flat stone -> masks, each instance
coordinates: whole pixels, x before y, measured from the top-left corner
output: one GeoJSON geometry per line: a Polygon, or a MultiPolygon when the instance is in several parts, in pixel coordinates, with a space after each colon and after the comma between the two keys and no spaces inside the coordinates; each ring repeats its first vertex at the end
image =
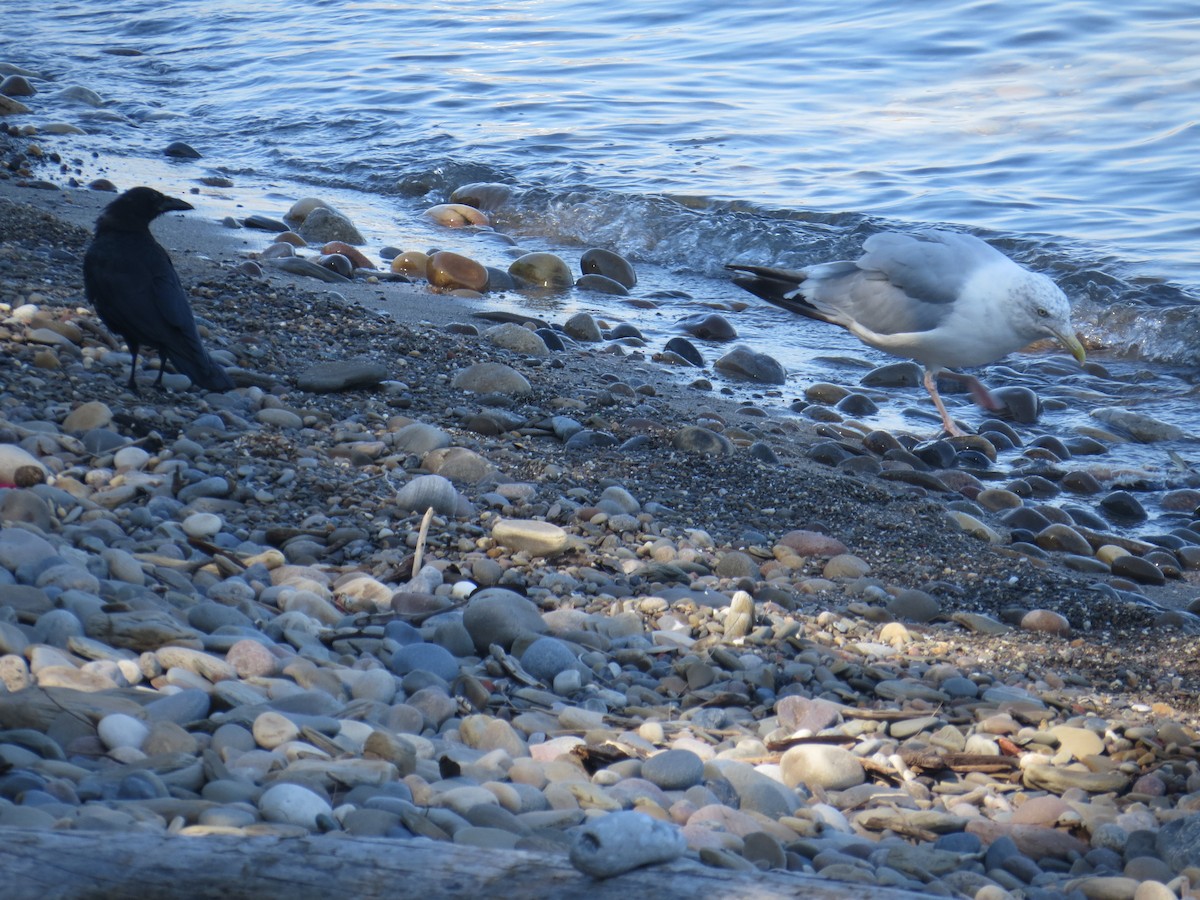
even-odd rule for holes
{"type": "Polygon", "coordinates": [[[1092,793],[1105,793],[1124,790],[1130,784],[1130,778],[1118,771],[1096,772],[1062,768],[1050,765],[1034,764],[1025,767],[1022,771],[1023,784],[1032,789],[1049,791],[1059,794],[1072,789],[1077,789],[1092,793]]]}
{"type": "Polygon", "coordinates": [[[534,287],[556,291],[570,290],[574,283],[574,278],[569,266],[559,257],[552,253],[540,251],[525,254],[513,261],[508,268],[508,273],[520,283],[524,283],[534,287]]]}
{"type": "Polygon", "coordinates": [[[1059,740],[1059,750],[1068,752],[1076,759],[1082,759],[1088,756],[1104,753],[1104,743],[1101,736],[1088,729],[1063,725],[1058,725],[1049,729],[1050,734],[1059,740]]]}
{"type": "Polygon", "coordinates": [[[841,541],[828,535],[818,532],[799,529],[785,533],[780,539],[778,543],[802,557],[832,557],[850,552],[847,546],[841,541]]]}
{"type": "Polygon", "coordinates": [[[1012,631],[1012,627],[989,616],[975,613],[963,612],[958,612],[951,615],[951,620],[961,625],[970,631],[985,634],[1001,634],[1012,631]]]}
{"type": "Polygon", "coordinates": [[[488,271],[482,264],[468,257],[449,251],[438,251],[428,257],[423,274],[433,287],[452,289],[461,288],[482,293],[488,286],[488,271]]]}
{"type": "Polygon", "coordinates": [[[533,556],[550,557],[562,553],[570,544],[570,538],[566,531],[559,526],[539,520],[499,519],[492,529],[492,538],[499,544],[519,552],[526,552],[533,556]]]}
{"type": "Polygon", "coordinates": [[[382,364],[366,359],[350,359],[320,363],[312,366],[297,376],[297,385],[300,390],[316,393],[330,393],[372,388],[377,386],[389,376],[387,370],[382,364]]]}
{"type": "Polygon", "coordinates": [[[62,428],[69,433],[80,434],[96,428],[105,428],[112,422],[113,414],[108,405],[100,401],[91,401],[82,404],[74,409],[63,421],[62,428]]]}
{"type": "Polygon", "coordinates": [[[1133,412],[1120,407],[1104,407],[1092,410],[1091,415],[1101,421],[1129,434],[1134,440],[1145,443],[1182,440],[1188,436],[1182,428],[1159,421],[1150,416],[1133,412]]]}
{"type": "Polygon", "coordinates": [[[1070,526],[1062,524],[1051,524],[1038,533],[1035,538],[1035,544],[1045,550],[1067,553],[1083,556],[1093,555],[1091,545],[1080,533],[1070,526]]]}
{"type": "Polygon", "coordinates": [[[732,341],[738,337],[737,331],[727,318],[717,313],[699,313],[681,319],[676,323],[676,327],[697,338],[708,341],[721,342],[732,341]]]}
{"type": "Polygon", "coordinates": [[[986,844],[992,844],[1004,838],[1008,838],[1019,852],[1034,859],[1048,857],[1067,859],[1087,853],[1089,848],[1087,844],[1066,832],[1043,826],[1000,823],[987,820],[970,820],[965,827],[966,832],[979,836],[986,844]]]}
{"type": "Polygon", "coordinates": [[[632,265],[623,257],[616,253],[600,248],[590,248],[583,253],[580,258],[580,267],[584,274],[596,274],[612,279],[627,289],[631,289],[637,285],[636,273],[632,265]]]}
{"type": "Polygon", "coordinates": [[[266,749],[271,750],[281,745],[299,738],[300,734],[300,729],[294,721],[281,713],[268,711],[259,715],[254,719],[252,732],[257,745],[266,749]]]}
{"type": "Polygon", "coordinates": [[[923,682],[912,679],[886,679],[875,684],[875,693],[884,699],[905,701],[918,700],[923,700],[933,703],[943,703],[948,699],[945,693],[923,682]]]}
{"type": "Polygon", "coordinates": [[[383,730],[374,729],[363,745],[364,754],[384,760],[395,765],[401,777],[411,774],[417,770],[417,755],[415,745],[403,737],[383,730]]]}
{"type": "Polygon", "coordinates": [[[1142,584],[1161,586],[1166,583],[1166,576],[1162,569],[1149,560],[1130,554],[1123,554],[1114,559],[1111,564],[1112,575],[1128,578],[1142,584]]]}
{"type": "Polygon", "coordinates": [[[465,744],[470,747],[487,752],[502,750],[514,759],[530,755],[524,740],[508,721],[485,715],[466,716],[460,725],[460,733],[465,744]]]}
{"type": "Polygon", "coordinates": [[[449,447],[452,441],[450,435],[441,428],[422,422],[411,422],[393,433],[391,437],[391,442],[394,449],[401,452],[412,453],[419,457],[423,457],[433,450],[449,447]]]}
{"type": "Polygon", "coordinates": [[[473,365],[456,373],[452,379],[451,386],[457,389],[482,394],[495,393],[505,395],[524,395],[532,392],[532,387],[526,378],[510,366],[494,362],[482,362],[473,365]]]}

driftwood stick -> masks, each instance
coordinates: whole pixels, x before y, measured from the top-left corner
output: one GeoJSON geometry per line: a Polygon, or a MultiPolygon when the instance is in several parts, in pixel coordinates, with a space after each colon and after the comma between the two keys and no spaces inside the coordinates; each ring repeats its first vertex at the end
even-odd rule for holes
{"type": "MultiPolygon", "coordinates": [[[[39,831],[0,828],[0,867],[6,900],[262,900],[271,897],[305,900],[397,898],[402,897],[527,900],[625,900],[634,895],[661,900],[694,900],[698,897],[749,900],[800,898],[807,900],[855,900],[864,896],[863,885],[844,884],[786,872],[739,872],[710,868],[689,859],[637,870],[600,882],[575,870],[564,856],[484,849],[430,841],[314,835],[299,837],[224,835],[195,836],[137,832],[39,831]]],[[[872,886],[872,900],[920,900],[923,894],[872,886]]]]}
{"type": "Polygon", "coordinates": [[[690,859],[633,871],[599,882],[574,869],[567,858],[548,854],[490,850],[418,839],[350,838],[340,835],[306,835],[301,838],[213,834],[58,832],[0,828],[0,863],[6,900],[166,900],[170,899],[257,900],[283,895],[289,900],[392,899],[400,897],[526,900],[629,900],[630,896],[651,896],[656,900],[803,898],[807,900],[919,900],[920,895],[901,890],[835,882],[789,872],[741,872],[709,868],[690,859]]]}
{"type": "Polygon", "coordinates": [[[429,507],[426,511],[422,519],[415,549],[412,571],[414,577],[419,573],[422,566],[425,546],[427,538],[429,526],[434,513],[433,507],[429,507]]]}

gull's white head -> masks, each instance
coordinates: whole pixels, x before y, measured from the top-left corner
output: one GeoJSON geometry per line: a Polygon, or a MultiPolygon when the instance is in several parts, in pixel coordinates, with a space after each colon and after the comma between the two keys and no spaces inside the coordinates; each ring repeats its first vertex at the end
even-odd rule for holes
{"type": "Polygon", "coordinates": [[[1047,276],[1025,270],[1027,278],[1022,286],[1014,292],[1016,306],[1012,313],[1012,322],[1015,330],[1030,343],[1041,338],[1053,338],[1061,344],[1082,364],[1086,358],[1086,352],[1076,335],[1072,324],[1070,303],[1064,292],[1047,276]]]}

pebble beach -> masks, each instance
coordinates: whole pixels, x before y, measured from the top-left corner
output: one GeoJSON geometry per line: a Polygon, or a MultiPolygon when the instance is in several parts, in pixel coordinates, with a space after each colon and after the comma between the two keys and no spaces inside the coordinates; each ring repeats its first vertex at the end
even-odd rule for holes
{"type": "MultiPolygon", "coordinates": [[[[125,389],[130,357],[85,304],[80,266],[94,216],[113,195],[16,128],[0,141],[0,760],[0,829],[123,836],[370,839],[440,845],[571,862],[579,879],[621,879],[632,865],[718,868],[756,896],[796,896],[817,882],[846,896],[1165,900],[1200,896],[1200,672],[1195,653],[1200,490],[1185,464],[1171,484],[1139,500],[1107,452],[1121,440],[1153,440],[1153,420],[1112,417],[1110,434],[1036,434],[1037,396],[1012,389],[1013,417],[954,440],[935,440],[936,423],[892,434],[813,413],[863,395],[860,385],[796,385],[812,408],[802,417],[720,391],[722,380],[767,364],[750,349],[718,370],[689,367],[685,347],[650,347],[621,326],[623,305],[638,294],[621,257],[606,250],[561,261],[505,251],[535,269],[493,272],[494,260],[356,244],[341,222],[305,222],[293,201],[276,200],[278,223],[171,218],[153,229],[175,260],[208,346],[239,386],[228,394],[202,394],[168,373],[165,391],[125,389]],[[613,296],[612,317],[493,314],[487,296],[543,277],[551,291],[584,279],[613,296]],[[1142,502],[1180,515],[1170,536],[1133,531],[1142,502]]],[[[486,235],[487,191],[467,186],[432,215],[486,235]]],[[[183,197],[213,185],[155,185],[183,197]]],[[[1047,357],[1041,377],[1073,371],[1047,357]]]]}

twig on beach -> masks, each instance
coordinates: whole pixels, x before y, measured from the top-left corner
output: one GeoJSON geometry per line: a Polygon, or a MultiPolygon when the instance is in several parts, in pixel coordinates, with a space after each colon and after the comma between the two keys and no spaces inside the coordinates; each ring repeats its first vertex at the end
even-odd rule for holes
{"type": "Polygon", "coordinates": [[[420,572],[423,559],[424,548],[428,533],[429,526],[434,513],[432,505],[426,511],[422,519],[415,548],[412,572],[414,576],[420,572]]]}

